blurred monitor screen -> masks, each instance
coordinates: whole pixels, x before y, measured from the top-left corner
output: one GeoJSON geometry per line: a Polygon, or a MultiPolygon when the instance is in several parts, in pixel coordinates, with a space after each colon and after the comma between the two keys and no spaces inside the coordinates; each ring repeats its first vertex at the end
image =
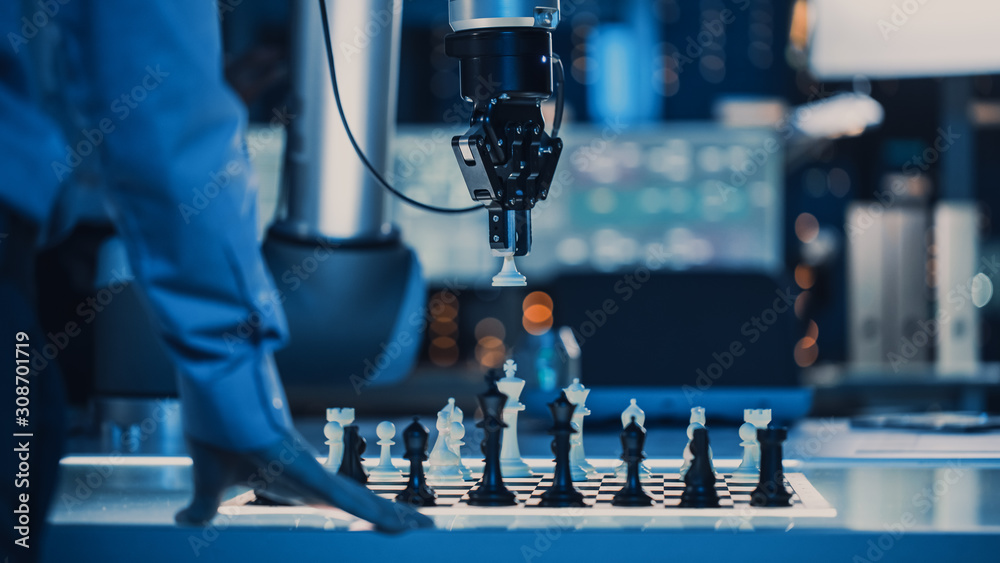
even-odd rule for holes
{"type": "MultiPolygon", "coordinates": [[[[548,199],[538,204],[532,213],[533,246],[531,255],[518,262],[518,267],[536,283],[566,272],[610,272],[634,269],[635,265],[648,263],[651,256],[665,254],[661,269],[676,271],[698,269],[776,273],[782,267],[783,149],[773,128],[729,128],[706,122],[674,122],[622,130],[600,125],[566,127],[563,137],[565,146],[548,199]]],[[[489,252],[485,219],[482,213],[443,217],[393,201],[393,216],[406,241],[417,252],[428,280],[435,284],[446,280],[487,281],[499,269],[499,260],[489,252]]],[[[467,206],[471,200],[450,144],[451,136],[438,127],[401,127],[395,143],[396,160],[393,178],[413,198],[453,207],[467,206]]]]}
{"type": "Polygon", "coordinates": [[[1000,72],[1000,3],[995,0],[810,0],[808,10],[810,68],[817,77],[824,80],[850,78],[858,74],[873,78],[896,78],[983,74],[1000,72]]]}

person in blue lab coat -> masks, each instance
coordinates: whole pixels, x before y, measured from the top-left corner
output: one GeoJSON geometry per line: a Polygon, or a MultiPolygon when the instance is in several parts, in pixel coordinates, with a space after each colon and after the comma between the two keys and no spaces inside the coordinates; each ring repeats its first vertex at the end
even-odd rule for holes
{"type": "Polygon", "coordinates": [[[195,500],[176,516],[178,523],[202,525],[214,517],[223,488],[249,478],[270,495],[285,500],[336,505],[390,532],[429,525],[430,521],[411,509],[385,501],[363,487],[324,470],[293,429],[284,393],[271,357],[288,335],[282,311],[275,303],[273,282],[261,257],[256,236],[256,200],[242,138],[246,124],[245,110],[224,80],[216,3],[204,0],[13,0],[0,3],[0,27],[6,43],[0,51],[0,156],[0,285],[3,303],[2,342],[11,347],[15,333],[24,332],[35,342],[44,342],[31,311],[33,249],[48,231],[56,197],[82,159],[99,157],[104,171],[104,198],[115,225],[125,241],[131,266],[165,345],[177,367],[185,430],[194,463],[195,500]],[[39,98],[38,83],[57,64],[37,55],[44,34],[55,27],[68,35],[66,61],[81,61],[68,72],[86,105],[90,126],[67,135],[39,98]],[[228,171],[229,182],[195,214],[181,212],[192,207],[194,190],[219,171],[228,171]],[[224,338],[250,318],[257,329],[245,339],[224,338]],[[274,459],[282,468],[274,473],[274,459]]]}

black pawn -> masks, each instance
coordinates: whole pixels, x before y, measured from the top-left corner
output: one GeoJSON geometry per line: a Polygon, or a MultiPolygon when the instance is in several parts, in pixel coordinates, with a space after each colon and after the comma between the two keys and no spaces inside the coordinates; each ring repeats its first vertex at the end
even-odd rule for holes
{"type": "Polygon", "coordinates": [[[645,431],[636,422],[636,418],[632,417],[630,424],[623,429],[620,436],[623,451],[621,458],[627,465],[626,485],[613,496],[612,504],[616,506],[649,506],[653,503],[652,499],[642,488],[639,475],[639,464],[645,457],[643,450],[645,438],[645,431]]]}
{"type": "Polygon", "coordinates": [[[469,493],[468,504],[475,506],[508,506],[517,504],[516,495],[505,487],[500,466],[501,444],[501,431],[507,426],[502,420],[502,411],[508,397],[500,392],[493,374],[488,374],[486,378],[489,387],[487,391],[477,396],[480,407],[484,414],[484,419],[476,425],[483,429],[485,437],[481,445],[484,456],[484,473],[477,487],[469,493]]]}
{"type": "Polygon", "coordinates": [[[680,507],[698,508],[719,507],[719,498],[715,488],[716,478],[711,464],[709,460],[709,450],[708,431],[704,428],[696,428],[689,448],[693,456],[692,463],[684,477],[685,488],[682,494],[680,507]]]}
{"type": "Polygon", "coordinates": [[[576,406],[568,400],[564,392],[556,400],[548,404],[555,422],[549,432],[554,436],[552,447],[555,457],[555,466],[552,486],[542,494],[538,506],[547,507],[581,507],[586,506],[583,495],[573,485],[569,460],[570,444],[570,435],[577,432],[570,423],[576,406]]]}
{"type": "Polygon", "coordinates": [[[791,506],[791,495],[784,485],[782,445],[787,436],[787,430],[782,428],[757,429],[757,435],[761,453],[760,464],[760,475],[758,485],[751,494],[751,506],[772,507],[791,506]]]}
{"type": "Polygon", "coordinates": [[[361,457],[366,448],[366,441],[360,436],[358,427],[355,425],[349,425],[344,427],[344,452],[341,465],[338,470],[338,474],[348,477],[360,483],[365,484],[368,480],[368,476],[363,466],[363,458],[361,457]]]}
{"type": "Polygon", "coordinates": [[[411,463],[406,487],[396,497],[397,502],[405,503],[415,506],[434,506],[436,502],[436,494],[426,483],[423,467],[423,461],[427,460],[428,431],[415,416],[412,423],[405,428],[402,435],[405,451],[403,457],[411,463]]]}

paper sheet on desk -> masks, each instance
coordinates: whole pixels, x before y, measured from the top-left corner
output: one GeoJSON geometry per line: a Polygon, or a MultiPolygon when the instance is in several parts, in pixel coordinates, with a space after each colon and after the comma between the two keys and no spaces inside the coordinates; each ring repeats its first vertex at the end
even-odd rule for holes
{"type": "Polygon", "coordinates": [[[876,430],[851,428],[846,420],[825,419],[806,421],[800,424],[791,435],[785,449],[787,458],[817,460],[838,458],[857,459],[1000,459],[1000,432],[973,434],[944,434],[903,430],[876,430]]]}

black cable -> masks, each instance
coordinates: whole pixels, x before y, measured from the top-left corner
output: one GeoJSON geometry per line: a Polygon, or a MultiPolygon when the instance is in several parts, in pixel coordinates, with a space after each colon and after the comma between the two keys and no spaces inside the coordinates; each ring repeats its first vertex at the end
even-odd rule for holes
{"type": "Polygon", "coordinates": [[[483,205],[479,204],[464,208],[445,208],[427,204],[412,199],[391,186],[375,168],[364,154],[351,131],[342,104],[335,69],[333,52],[326,4],[326,0],[319,0],[327,56],[331,82],[338,111],[347,136],[359,158],[375,179],[387,190],[408,204],[427,211],[451,214],[464,213],[484,209],[483,205]]]}
{"type": "Polygon", "coordinates": [[[563,63],[558,55],[553,54],[553,60],[556,73],[556,104],[551,135],[554,139],[558,137],[563,115],[564,102],[565,78],[563,63]]]}

